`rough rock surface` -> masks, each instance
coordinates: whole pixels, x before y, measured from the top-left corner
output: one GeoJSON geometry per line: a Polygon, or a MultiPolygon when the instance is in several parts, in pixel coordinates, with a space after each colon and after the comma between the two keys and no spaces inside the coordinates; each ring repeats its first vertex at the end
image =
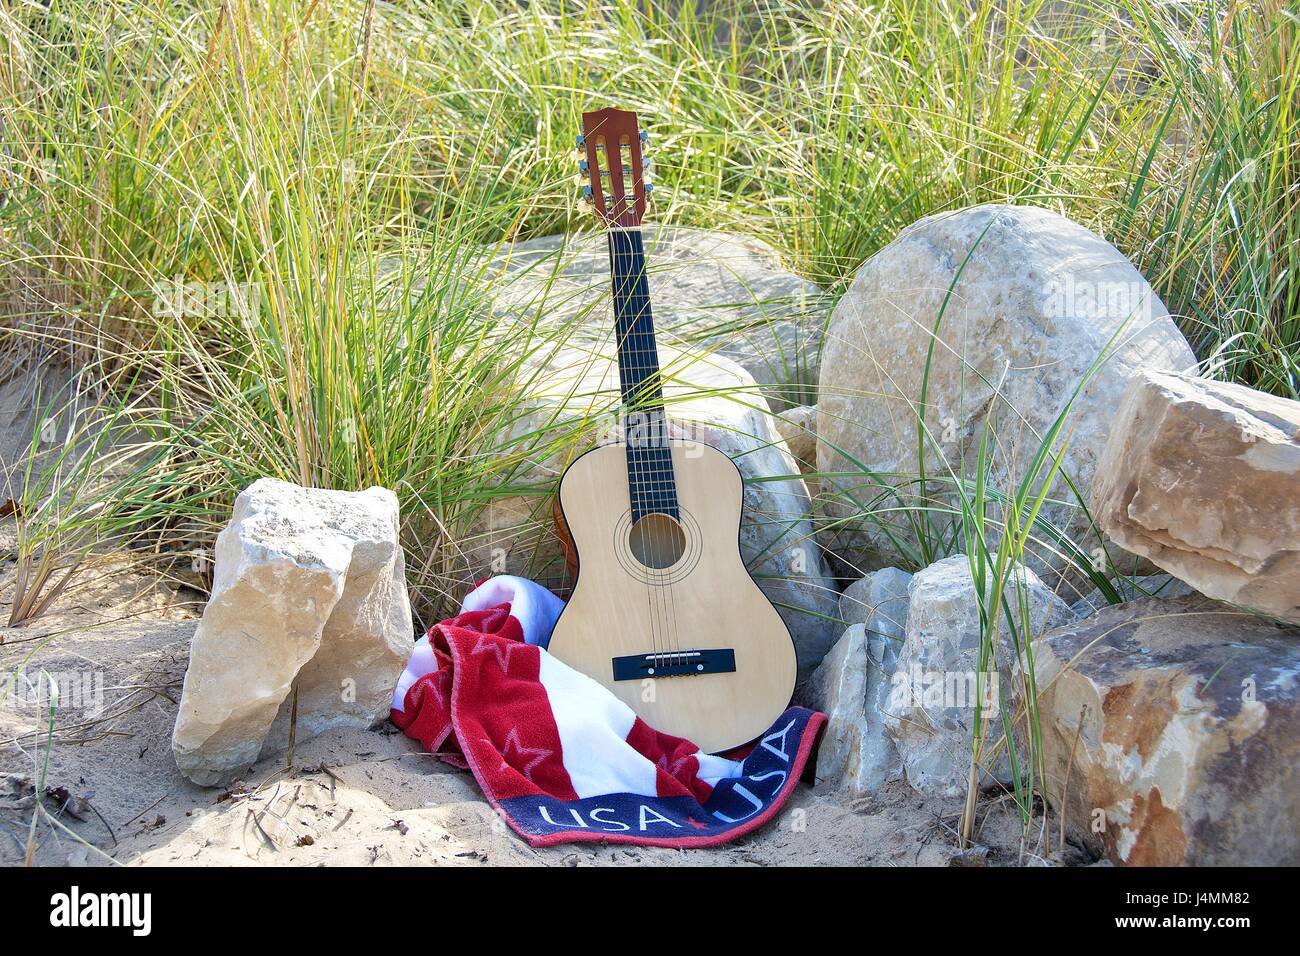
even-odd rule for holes
{"type": "Polygon", "coordinates": [[[864,623],[869,613],[869,599],[872,575],[868,574],[848,585],[839,597],[839,617],[846,626],[851,626],[858,623],[864,623]]]}
{"type": "MultiPolygon", "coordinates": [[[[1017,694],[1012,683],[1016,656],[1008,628],[999,614],[998,671],[985,675],[978,685],[980,630],[979,604],[967,556],[958,555],[939,561],[914,575],[910,584],[906,629],[884,727],[897,746],[909,784],[923,793],[951,798],[965,793],[970,766],[976,702],[984,704],[983,717],[993,719],[989,727],[989,744],[1002,736],[1001,722],[994,716],[1000,697],[1012,701],[1017,694]]],[[[1071,610],[1028,569],[1018,570],[1018,587],[1006,586],[1004,601],[1018,601],[1022,588],[1026,597],[1032,634],[1035,638],[1052,625],[1072,618],[1071,610]]],[[[1004,752],[995,765],[984,768],[994,779],[1007,780],[1010,771],[1004,752]]]]}
{"type": "MultiPolygon", "coordinates": [[[[751,573],[781,614],[795,639],[801,676],[806,677],[828,651],[839,631],[834,623],[837,595],[813,536],[808,495],[796,465],[776,431],[766,402],[745,370],[716,353],[704,357],[659,346],[672,438],[687,437],[716,447],[734,460],[745,480],[740,548],[751,573]]],[[[617,433],[617,367],[611,355],[566,348],[546,357],[540,373],[528,379],[516,400],[523,411],[511,431],[522,443],[514,457],[526,465],[509,479],[512,485],[537,493],[502,496],[486,507],[466,539],[467,581],[495,572],[521,573],[561,591],[567,583],[561,546],[553,530],[552,505],[556,482],[569,462],[592,445],[617,433]],[[556,453],[556,435],[577,439],[570,453],[556,453]],[[552,436],[536,447],[527,443],[543,432],[552,436]]],[[[497,446],[510,446],[505,438],[497,446]]]]}
{"type": "MultiPolygon", "coordinates": [[[[986,422],[1000,442],[988,476],[992,487],[1009,488],[1031,460],[1038,444],[1103,353],[1108,356],[1072,404],[1064,431],[1070,435],[1061,467],[1087,495],[1122,392],[1140,368],[1181,369],[1192,366],[1195,357],[1153,290],[1122,254],[1094,233],[1046,209],[984,205],[920,219],[864,264],[833,312],[825,335],[818,401],[819,471],[837,473],[838,493],[863,503],[881,494],[881,485],[862,476],[847,454],[892,485],[918,473],[917,411],[924,399],[924,421],[939,450],[926,446],[926,473],[944,475],[944,464],[975,463],[986,422]]],[[[878,530],[866,527],[858,534],[842,533],[834,548],[860,569],[885,564],[893,549],[878,530]]],[[[1088,521],[1060,478],[1041,514],[1091,549],[1088,521]]],[[[861,509],[825,503],[831,515],[841,517],[861,509]]],[[[914,536],[900,519],[896,532],[908,541],[914,536]]],[[[823,479],[823,498],[833,491],[831,479],[823,479]]],[[[931,493],[943,490],[942,482],[931,482],[931,493]]]]}
{"type": "Polygon", "coordinates": [[[1147,558],[1210,597],[1235,603],[1293,623],[1300,623],[1300,404],[1233,384],[1150,371],[1135,380],[1123,400],[1093,488],[1093,511],[1105,531],[1122,547],[1147,558]]]}
{"type": "MultiPolygon", "coordinates": [[[[816,388],[819,350],[827,309],[826,295],[814,284],[784,270],[774,249],[757,239],[689,228],[648,226],[645,233],[650,288],[659,343],[700,351],[716,350],[748,371],[778,408],[810,401],[816,388]]],[[[554,322],[588,310],[591,314],[574,339],[575,344],[609,346],[613,335],[609,290],[609,264],[605,234],[597,232],[576,236],[541,237],[516,243],[497,254],[491,266],[503,274],[495,297],[498,310],[518,314],[539,313],[554,322]]]]}
{"type": "Polygon", "coordinates": [[[1151,597],[1104,609],[1092,618],[1055,629],[1039,644],[1036,660],[1048,795],[1081,839],[1114,862],[1135,865],[1296,865],[1300,860],[1300,644],[1296,633],[1198,595],[1166,601],[1151,597]]]}
{"type": "Polygon", "coordinates": [[[901,778],[902,766],[895,746],[884,730],[885,711],[888,706],[906,621],[908,584],[912,576],[895,568],[882,569],[862,582],[863,620],[850,626],[814,673],[803,692],[804,701],[828,714],[829,722],[818,750],[817,782],[847,788],[856,798],[872,793],[891,780],[901,778]]]}
{"type": "Polygon", "coordinates": [[[375,487],[359,493],[309,489],[266,477],[255,482],[237,497],[230,522],[217,538],[212,594],[194,636],[171,748],[182,772],[197,784],[214,785],[230,781],[260,757],[282,747],[287,740],[291,693],[296,677],[298,693],[296,740],[305,740],[331,727],[368,727],[388,714],[392,690],[409,654],[414,635],[398,532],[398,504],[391,491],[375,487]]]}
{"type": "Polygon", "coordinates": [[[880,569],[849,585],[840,596],[839,603],[840,618],[847,625],[872,621],[872,629],[902,643],[906,618],[908,586],[913,576],[897,568],[890,567],[880,569]]]}
{"type": "Polygon", "coordinates": [[[854,624],[847,629],[819,665],[800,693],[802,699],[808,706],[826,713],[829,720],[818,746],[816,764],[816,776],[819,784],[846,782],[856,775],[860,737],[864,728],[866,702],[870,673],[865,628],[863,624],[854,624]]]}

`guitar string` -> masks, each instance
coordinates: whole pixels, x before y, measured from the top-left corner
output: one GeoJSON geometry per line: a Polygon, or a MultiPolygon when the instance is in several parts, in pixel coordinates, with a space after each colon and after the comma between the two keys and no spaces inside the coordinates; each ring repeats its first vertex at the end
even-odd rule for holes
{"type": "MultiPolygon", "coordinates": [[[[672,637],[665,599],[662,543],[663,533],[656,533],[656,527],[662,523],[654,519],[653,515],[662,513],[659,462],[659,437],[656,433],[657,424],[653,407],[654,396],[649,379],[650,365],[648,361],[637,365],[636,379],[638,424],[640,429],[638,456],[644,467],[643,474],[650,479],[640,490],[644,496],[639,509],[646,524],[646,533],[642,539],[642,547],[646,549],[649,561],[647,571],[654,583],[658,612],[664,625],[665,653],[672,652],[672,637]]],[[[627,265],[633,299],[632,308],[633,335],[632,342],[638,356],[649,357],[646,326],[647,304],[641,287],[644,259],[636,255],[640,232],[624,233],[629,261],[627,265]]]]}
{"type": "MultiPolygon", "coordinates": [[[[665,591],[667,575],[663,568],[662,535],[655,534],[653,519],[648,516],[665,511],[659,499],[666,495],[658,489],[660,472],[657,461],[660,446],[655,431],[657,424],[652,410],[653,392],[648,386],[647,364],[630,360],[628,384],[636,433],[631,447],[637,516],[640,523],[637,533],[642,550],[649,562],[642,562],[648,583],[654,591],[653,613],[657,629],[663,639],[662,649],[656,642],[655,663],[661,667],[674,649],[672,621],[665,591]]],[[[642,287],[644,258],[636,255],[640,232],[635,230],[620,230],[617,242],[620,254],[627,310],[626,343],[633,345],[628,357],[649,355],[651,351],[647,326],[648,300],[642,287]]]]}
{"type": "MultiPolygon", "coordinates": [[[[633,473],[636,478],[637,516],[643,522],[656,511],[653,456],[649,417],[645,407],[645,380],[642,364],[629,361],[630,372],[629,381],[635,432],[633,473]]],[[[628,354],[634,358],[646,351],[638,340],[646,335],[642,325],[646,304],[642,299],[633,238],[629,232],[620,232],[619,237],[627,295],[628,317],[627,339],[634,349],[628,354]]],[[[658,569],[659,552],[653,524],[644,524],[640,533],[642,549],[649,561],[646,571],[647,584],[654,592],[654,615],[664,646],[655,648],[656,673],[664,665],[664,656],[672,646],[663,594],[663,581],[658,569]]]]}
{"type": "MultiPolygon", "coordinates": [[[[648,280],[643,247],[643,234],[638,233],[636,245],[641,254],[642,265],[640,287],[645,298],[646,330],[647,344],[652,360],[651,367],[655,380],[655,393],[658,399],[657,408],[657,427],[662,450],[660,454],[666,465],[662,478],[666,485],[663,492],[673,513],[669,516],[682,533],[682,544],[686,544],[684,525],[681,520],[681,506],[677,491],[671,441],[669,435],[669,420],[663,388],[662,372],[659,363],[654,327],[649,302],[648,280]]],[[[680,666],[682,662],[674,579],[670,569],[666,567],[664,573],[666,613],[669,619],[669,633],[674,649],[677,653],[676,663],[680,666]]],[[[661,556],[661,564],[673,555],[661,556]]]]}
{"type": "MultiPolygon", "coordinates": [[[[646,493],[654,491],[652,465],[647,449],[649,433],[642,398],[644,384],[641,365],[633,359],[645,350],[636,347],[638,336],[643,334],[640,324],[643,308],[638,287],[638,275],[629,232],[620,231],[618,241],[621,258],[621,274],[624,278],[624,303],[626,307],[626,343],[633,346],[629,351],[629,407],[634,419],[629,423],[635,430],[630,450],[633,457],[633,477],[635,488],[635,517],[642,521],[655,510],[653,499],[646,501],[646,493]]],[[[649,558],[649,566],[645,565],[647,586],[653,595],[652,620],[656,635],[655,654],[656,674],[663,664],[665,654],[670,648],[670,638],[661,582],[655,567],[658,560],[653,525],[642,523],[636,532],[644,555],[649,558]]]]}
{"type": "MultiPolygon", "coordinates": [[[[642,340],[639,351],[652,359],[647,364],[647,377],[653,387],[646,389],[651,409],[648,413],[654,456],[660,469],[655,475],[651,495],[668,519],[680,525],[680,503],[677,499],[671,447],[668,436],[668,425],[648,290],[648,281],[641,230],[630,237],[638,267],[635,274],[638,300],[636,314],[642,340]]],[[[675,595],[671,568],[667,561],[671,554],[659,549],[669,546],[668,536],[660,535],[655,540],[654,564],[657,571],[668,644],[674,664],[680,665],[682,661],[675,595]]]]}

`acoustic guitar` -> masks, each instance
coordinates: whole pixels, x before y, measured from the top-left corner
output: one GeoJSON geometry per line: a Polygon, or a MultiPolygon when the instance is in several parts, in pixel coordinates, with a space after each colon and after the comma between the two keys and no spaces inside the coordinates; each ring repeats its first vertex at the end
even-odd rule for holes
{"type": "Polygon", "coordinates": [[[738,548],[743,479],[728,456],[704,443],[669,438],[641,232],[649,185],[645,182],[641,135],[635,112],[606,109],[583,114],[583,133],[578,139],[584,196],[608,234],[623,418],[620,441],[600,445],[574,460],[561,477],[558,504],[564,529],[577,556],[577,578],[572,595],[556,625],[547,650],[554,656],[606,686],[654,729],[689,739],[708,753],[743,745],[768,729],[788,704],[795,684],[796,660],[792,637],[775,609],[748,574],[738,548]]]}

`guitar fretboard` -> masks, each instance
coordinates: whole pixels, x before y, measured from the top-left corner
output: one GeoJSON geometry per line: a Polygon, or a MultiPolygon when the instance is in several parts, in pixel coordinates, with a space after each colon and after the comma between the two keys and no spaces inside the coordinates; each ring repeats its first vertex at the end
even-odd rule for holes
{"type": "Polygon", "coordinates": [[[633,523],[648,513],[662,513],[679,519],[678,504],[663,401],[660,370],[649,295],[641,230],[637,229],[612,229],[609,233],[609,244],[620,379],[624,411],[624,429],[627,446],[627,469],[633,523]]]}

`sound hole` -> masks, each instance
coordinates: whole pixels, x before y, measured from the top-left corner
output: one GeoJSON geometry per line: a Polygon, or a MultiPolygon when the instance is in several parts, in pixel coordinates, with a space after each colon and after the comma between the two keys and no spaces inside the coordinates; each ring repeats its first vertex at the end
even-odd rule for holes
{"type": "Polygon", "coordinates": [[[630,529],[630,548],[635,559],[648,569],[659,570],[671,567],[680,560],[686,549],[686,537],[679,523],[667,515],[652,512],[638,520],[630,529]]]}

